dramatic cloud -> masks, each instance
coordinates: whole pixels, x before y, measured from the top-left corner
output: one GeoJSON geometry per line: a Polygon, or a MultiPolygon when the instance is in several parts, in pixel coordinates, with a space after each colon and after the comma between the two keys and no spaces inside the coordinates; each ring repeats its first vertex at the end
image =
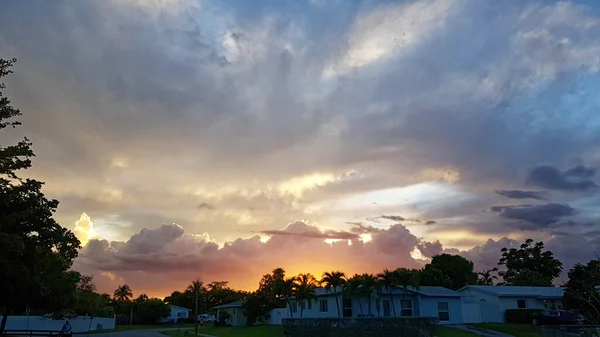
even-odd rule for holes
{"type": "Polygon", "coordinates": [[[496,190],[495,192],[500,195],[504,196],[508,198],[517,199],[526,199],[543,200],[547,200],[547,193],[543,191],[532,191],[512,190],[496,190]]]}
{"type": "Polygon", "coordinates": [[[584,191],[599,187],[590,179],[596,174],[594,169],[578,166],[563,172],[559,171],[556,167],[550,166],[539,166],[530,171],[527,178],[527,182],[530,184],[545,188],[557,190],[572,191],[584,191]]]}
{"type": "MultiPolygon", "coordinates": [[[[584,236],[599,219],[594,168],[600,165],[600,101],[595,93],[600,79],[600,6],[594,2],[439,0],[407,1],[238,1],[185,0],[179,1],[55,1],[5,0],[0,11],[0,58],[19,58],[12,75],[6,78],[6,94],[23,113],[23,127],[2,134],[6,143],[26,136],[32,140],[37,157],[29,175],[46,182],[43,192],[61,202],[55,218],[87,243],[77,264],[115,284],[127,279],[141,289],[169,291],[199,274],[211,278],[252,279],[275,266],[318,273],[336,267],[354,270],[421,264],[411,257],[454,249],[471,254],[477,260],[492,255],[493,247],[528,237],[536,238],[563,232],[584,236]],[[506,205],[507,199],[532,199],[532,205],[506,205]],[[537,190],[550,192],[552,203],[539,202],[550,198],[537,190]]],[[[582,250],[580,258],[585,262],[589,254],[582,250]]]]}
{"type": "Polygon", "coordinates": [[[235,240],[220,247],[206,235],[186,234],[181,226],[174,224],[161,226],[155,229],[142,229],[128,240],[123,242],[92,239],[82,250],[75,266],[77,270],[99,274],[97,278],[100,290],[107,291],[121,282],[125,282],[138,292],[165,292],[174,290],[173,284],[184,285],[190,278],[199,277],[206,281],[226,279],[230,281],[232,286],[251,290],[264,273],[276,267],[283,267],[291,273],[311,272],[319,276],[324,270],[341,269],[348,273],[359,272],[377,272],[383,269],[400,267],[417,268],[423,265],[424,261],[413,258],[411,254],[417,248],[427,257],[441,250],[441,244],[421,241],[401,225],[393,225],[377,233],[372,233],[370,241],[362,241],[354,234],[340,241],[326,243],[323,239],[343,239],[341,235],[298,221],[279,231],[264,243],[259,236],[235,240]],[[171,284],[160,285],[160,280],[172,278],[171,284]]]}
{"type": "Polygon", "coordinates": [[[543,228],[556,223],[563,218],[575,214],[575,210],[567,204],[547,203],[549,204],[533,205],[498,206],[492,206],[491,211],[499,214],[503,218],[507,219],[523,221],[539,228],[543,228]]]}

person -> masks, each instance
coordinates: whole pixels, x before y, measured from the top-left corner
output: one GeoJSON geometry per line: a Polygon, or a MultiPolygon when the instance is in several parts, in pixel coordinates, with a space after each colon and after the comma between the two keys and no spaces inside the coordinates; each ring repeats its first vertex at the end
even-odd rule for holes
{"type": "Polygon", "coordinates": [[[66,320],[64,325],[63,326],[61,330],[61,335],[67,337],[67,336],[70,337],[72,336],[72,328],[68,320],[66,320]]]}

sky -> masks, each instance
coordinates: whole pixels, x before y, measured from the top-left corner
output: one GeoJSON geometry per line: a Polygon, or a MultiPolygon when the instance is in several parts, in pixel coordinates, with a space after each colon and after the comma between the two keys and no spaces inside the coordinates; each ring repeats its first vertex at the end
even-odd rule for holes
{"type": "Polygon", "coordinates": [[[23,113],[23,126],[1,135],[3,143],[26,136],[33,141],[36,157],[28,175],[46,182],[44,193],[61,201],[54,218],[63,226],[73,230],[84,244],[73,268],[93,276],[99,290],[111,293],[118,285],[129,284],[135,294],[167,295],[197,278],[205,282],[228,280],[233,288],[256,289],[260,276],[279,266],[291,273],[309,272],[319,276],[325,271],[373,272],[400,267],[419,268],[432,256],[444,252],[462,255],[474,261],[477,271],[496,266],[502,247],[514,247],[527,238],[543,241],[567,267],[593,259],[600,243],[598,169],[600,162],[600,98],[596,90],[600,82],[600,10],[594,2],[439,0],[406,1],[276,0],[92,0],[72,1],[4,0],[0,14],[0,58],[19,58],[12,75],[5,79],[7,95],[23,113]]]}

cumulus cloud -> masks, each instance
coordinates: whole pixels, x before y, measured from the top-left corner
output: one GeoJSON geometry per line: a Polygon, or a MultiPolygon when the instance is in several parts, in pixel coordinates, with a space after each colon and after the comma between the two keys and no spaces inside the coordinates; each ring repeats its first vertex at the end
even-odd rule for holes
{"type": "Polygon", "coordinates": [[[252,289],[263,273],[275,267],[282,267],[292,273],[311,272],[317,275],[332,268],[341,269],[349,273],[360,272],[377,272],[384,268],[394,268],[398,267],[417,268],[423,265],[423,261],[414,259],[410,254],[415,248],[430,254],[440,249],[440,242],[431,243],[421,241],[402,225],[394,225],[377,233],[372,233],[370,241],[364,242],[355,235],[344,237],[297,220],[275,234],[267,242],[262,242],[259,236],[235,240],[220,246],[214,242],[206,235],[187,234],[179,224],[163,225],[153,229],[144,228],[127,240],[121,242],[93,239],[82,249],[75,265],[76,269],[86,272],[99,271],[116,277],[100,278],[100,289],[107,291],[118,282],[126,282],[138,291],[165,292],[174,290],[171,285],[186,282],[192,277],[200,277],[206,281],[222,279],[230,280],[231,286],[252,289]],[[162,286],[151,280],[156,277],[162,280],[166,276],[172,277],[173,281],[162,286]],[[325,238],[345,239],[337,242],[325,243],[325,238]]]}
{"type": "Polygon", "coordinates": [[[533,169],[528,173],[527,182],[532,185],[555,190],[574,191],[584,191],[596,188],[598,187],[591,178],[595,175],[595,169],[582,166],[577,166],[563,172],[559,171],[556,167],[545,165],[533,169]]]}

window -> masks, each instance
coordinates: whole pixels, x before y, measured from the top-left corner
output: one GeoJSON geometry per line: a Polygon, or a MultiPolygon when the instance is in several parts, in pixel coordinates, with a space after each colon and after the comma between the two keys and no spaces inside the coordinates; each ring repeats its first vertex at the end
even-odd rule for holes
{"type": "Polygon", "coordinates": [[[299,304],[300,307],[303,311],[306,307],[306,305],[305,301],[300,301],[299,304]]]}
{"type": "Polygon", "coordinates": [[[448,302],[438,302],[438,316],[440,321],[449,321],[449,307],[448,302]]]}
{"type": "Polygon", "coordinates": [[[291,301],[289,304],[291,308],[292,313],[296,313],[298,308],[298,303],[297,305],[296,301],[291,301]]]}
{"type": "Polygon", "coordinates": [[[322,312],[328,312],[328,303],[326,299],[322,299],[321,301],[320,299],[320,307],[319,311],[322,312]]]}
{"type": "Polygon", "coordinates": [[[389,317],[390,315],[390,300],[384,300],[382,301],[383,307],[383,316],[385,317],[389,317]]]}
{"type": "Polygon", "coordinates": [[[308,310],[311,310],[312,308],[312,300],[308,300],[307,302],[308,306],[307,305],[308,310]]]}
{"type": "Polygon", "coordinates": [[[523,299],[519,299],[518,301],[517,299],[517,305],[518,309],[526,309],[527,307],[526,302],[527,301],[523,299]]]}
{"type": "Polygon", "coordinates": [[[352,305],[352,299],[348,298],[344,298],[343,301],[343,317],[351,317],[353,316],[352,305]]]}
{"type": "Polygon", "coordinates": [[[412,300],[401,300],[401,316],[413,316],[412,300]]]}

